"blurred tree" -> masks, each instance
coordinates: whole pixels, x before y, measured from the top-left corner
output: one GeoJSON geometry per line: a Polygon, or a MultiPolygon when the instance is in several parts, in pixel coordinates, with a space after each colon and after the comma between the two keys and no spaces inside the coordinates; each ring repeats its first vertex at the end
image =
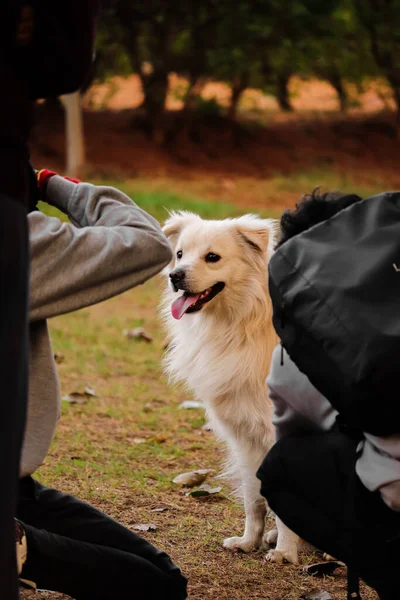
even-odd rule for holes
{"type": "Polygon", "coordinates": [[[292,110],[288,85],[292,74],[304,77],[316,76],[328,80],[337,92],[341,110],[345,110],[349,103],[346,87],[349,82],[360,87],[365,78],[384,74],[390,83],[400,112],[400,26],[394,26],[400,19],[400,0],[275,0],[201,0],[109,0],[109,8],[97,41],[98,55],[96,77],[103,79],[113,74],[139,73],[144,95],[143,106],[152,136],[160,142],[165,140],[164,111],[170,73],[175,72],[186,77],[188,84],[183,96],[184,106],[181,118],[191,120],[198,96],[209,78],[226,81],[232,92],[228,115],[234,121],[243,91],[249,86],[261,88],[275,95],[282,110],[292,110]]]}
{"type": "Polygon", "coordinates": [[[354,5],[356,9],[357,15],[367,34],[372,55],[381,74],[385,76],[391,86],[397,109],[396,120],[396,127],[397,135],[400,139],[400,0],[354,0],[354,5]]]}
{"type": "Polygon", "coordinates": [[[249,86],[260,87],[275,95],[282,110],[292,110],[288,87],[290,77],[298,71],[302,58],[299,49],[302,45],[306,45],[311,38],[321,39],[325,33],[328,20],[339,0],[326,0],[322,3],[318,0],[271,0],[267,3],[262,0],[241,0],[235,4],[235,11],[230,0],[220,0],[219,10],[222,14],[218,26],[215,46],[209,49],[209,62],[210,70],[215,77],[228,81],[232,88],[232,97],[229,115],[233,118],[236,114],[238,102],[245,88],[249,86]]]}
{"type": "Polygon", "coordinates": [[[129,58],[131,69],[140,74],[144,96],[143,106],[150,121],[155,129],[163,114],[168,88],[168,74],[173,71],[187,76],[188,84],[184,111],[192,108],[196,97],[209,77],[228,82],[233,90],[228,115],[234,120],[242,93],[249,86],[272,88],[283,110],[291,110],[288,88],[288,82],[292,73],[296,72],[296,47],[310,32],[314,34],[322,29],[320,24],[331,14],[338,0],[327,0],[323,3],[317,0],[271,0],[267,3],[262,0],[206,0],[197,3],[190,0],[112,0],[113,14],[99,43],[99,48],[108,59],[107,64],[118,58],[120,65],[116,61],[112,68],[125,68],[125,55],[129,58]]]}
{"type": "Polygon", "coordinates": [[[172,28],[176,3],[165,0],[114,0],[112,3],[113,19],[118,29],[120,40],[124,48],[129,61],[131,70],[140,76],[144,97],[143,107],[148,117],[150,125],[157,129],[160,116],[163,111],[168,88],[168,74],[172,70],[171,51],[172,28]]]}
{"type": "Polygon", "coordinates": [[[349,105],[350,100],[346,88],[346,83],[353,83],[360,87],[365,78],[377,75],[377,70],[370,52],[366,35],[356,16],[353,5],[353,0],[340,0],[332,12],[330,19],[321,24],[317,35],[312,34],[301,46],[298,56],[299,70],[303,75],[315,75],[320,78],[327,80],[337,92],[340,108],[343,112],[349,105]]]}
{"type": "Polygon", "coordinates": [[[210,41],[215,13],[213,9],[217,4],[217,0],[204,0],[200,3],[184,0],[113,0],[114,17],[122,33],[122,39],[133,70],[140,75],[144,97],[143,107],[151,125],[153,136],[161,143],[164,137],[163,126],[163,116],[168,87],[168,77],[171,72],[183,73],[188,77],[189,85],[186,96],[189,101],[193,88],[199,89],[201,85],[200,79],[207,76],[206,59],[206,49],[210,41]]]}
{"type": "Polygon", "coordinates": [[[297,45],[292,43],[289,39],[285,38],[280,41],[279,51],[275,52],[273,49],[265,48],[261,58],[261,74],[262,78],[261,83],[261,87],[265,92],[275,96],[282,111],[289,112],[293,110],[290,97],[289,84],[292,75],[297,74],[299,61],[298,56],[297,45]]]}
{"type": "Polygon", "coordinates": [[[326,38],[327,27],[331,24],[332,15],[336,9],[340,0],[326,0],[322,2],[315,0],[272,0],[262,12],[264,18],[258,21],[257,27],[260,38],[258,46],[262,63],[262,75],[264,87],[275,95],[282,110],[287,111],[292,110],[288,85],[292,75],[304,73],[305,68],[309,69],[311,58],[315,58],[313,51],[309,51],[308,61],[304,51],[317,44],[323,45],[326,38]]]}
{"type": "MultiPolygon", "coordinates": [[[[112,13],[107,15],[107,19],[103,14],[96,38],[95,55],[92,73],[92,81],[95,80],[102,82],[106,81],[115,76],[127,76],[131,74],[133,70],[124,42],[124,32],[112,13]]],[[[91,82],[89,80],[86,85],[89,86],[91,82]]]]}
{"type": "Polygon", "coordinates": [[[215,29],[213,43],[207,49],[207,65],[210,75],[215,79],[225,81],[231,86],[231,99],[227,114],[231,119],[235,119],[239,102],[243,91],[255,82],[260,71],[261,65],[258,43],[260,39],[257,21],[261,18],[259,1],[238,0],[233,10],[230,0],[220,0],[217,10],[218,17],[215,23],[215,29]]]}

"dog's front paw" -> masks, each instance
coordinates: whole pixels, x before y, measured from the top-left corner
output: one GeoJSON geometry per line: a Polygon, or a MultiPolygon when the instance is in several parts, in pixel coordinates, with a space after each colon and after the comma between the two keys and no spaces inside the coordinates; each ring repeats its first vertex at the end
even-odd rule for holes
{"type": "Polygon", "coordinates": [[[298,563],[298,558],[297,551],[289,552],[271,549],[267,554],[265,558],[269,562],[277,564],[289,563],[297,565],[298,563]]]}
{"type": "Polygon", "coordinates": [[[282,552],[272,549],[270,550],[269,550],[265,557],[266,561],[278,564],[283,564],[284,560],[284,556],[282,552]]]}
{"type": "Polygon", "coordinates": [[[248,539],[244,537],[233,537],[225,539],[223,543],[224,547],[232,551],[238,551],[246,553],[250,552],[258,548],[259,545],[252,540],[248,539]]]}

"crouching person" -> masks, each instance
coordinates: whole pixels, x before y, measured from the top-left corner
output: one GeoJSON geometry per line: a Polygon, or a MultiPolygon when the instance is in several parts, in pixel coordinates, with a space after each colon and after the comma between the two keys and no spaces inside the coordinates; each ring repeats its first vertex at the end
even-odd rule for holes
{"type": "Polygon", "coordinates": [[[40,588],[65,593],[77,600],[114,600],[118,598],[131,598],[147,600],[183,600],[186,596],[186,580],[169,556],[93,507],[70,495],[43,486],[32,477],[45,457],[52,439],[60,411],[60,389],[46,319],[82,308],[107,299],[146,281],[157,273],[170,261],[171,253],[168,243],[156,221],[121,192],[109,187],[100,187],[68,180],[48,171],[38,172],[38,194],[47,202],[68,215],[71,223],[66,223],[35,210],[30,211],[29,220],[31,258],[30,309],[30,382],[28,415],[22,455],[21,472],[17,513],[18,550],[22,555],[20,578],[33,582],[40,588]]]}
{"type": "Polygon", "coordinates": [[[258,471],[262,493],[275,513],[289,528],[303,539],[347,564],[349,576],[348,598],[359,598],[358,576],[377,591],[381,600],[395,600],[400,597],[398,570],[400,558],[400,422],[395,388],[387,382],[396,378],[400,361],[397,304],[400,281],[390,271],[392,260],[387,260],[398,247],[398,202],[400,194],[384,194],[362,201],[357,195],[314,194],[303,199],[294,211],[287,211],[281,218],[281,238],[277,247],[270,286],[274,307],[274,323],[284,347],[275,348],[268,382],[269,394],[273,404],[277,441],[258,471]],[[378,382],[381,393],[372,388],[378,382]]]}

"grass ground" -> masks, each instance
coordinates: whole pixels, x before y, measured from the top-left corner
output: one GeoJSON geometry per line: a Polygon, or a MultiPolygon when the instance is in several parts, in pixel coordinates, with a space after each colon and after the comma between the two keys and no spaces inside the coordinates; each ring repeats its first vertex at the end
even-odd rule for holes
{"type": "Polygon", "coordinates": [[[385,190],[387,186],[378,176],[367,184],[359,184],[355,177],[323,168],[315,168],[311,170],[295,172],[289,177],[279,174],[265,179],[247,178],[240,177],[235,179],[221,178],[219,180],[203,178],[193,180],[189,182],[165,177],[153,179],[133,179],[116,184],[142,206],[162,221],[166,214],[165,208],[180,208],[197,212],[205,218],[223,218],[242,214],[246,212],[255,212],[261,216],[278,218],[284,208],[293,207],[303,193],[309,193],[320,185],[322,191],[339,189],[344,192],[351,192],[366,197],[385,190]]]}
{"type": "MultiPolygon", "coordinates": [[[[378,176],[369,183],[359,184],[355,177],[322,168],[305,171],[300,171],[288,177],[278,174],[270,178],[261,179],[240,177],[232,179],[226,178],[200,178],[191,180],[177,179],[169,177],[143,178],[114,180],[93,178],[94,183],[114,186],[123,191],[137,203],[161,222],[165,220],[169,210],[188,210],[198,213],[204,218],[216,219],[236,216],[252,211],[263,217],[278,218],[284,209],[288,207],[292,208],[303,193],[309,193],[315,188],[321,185],[321,191],[325,191],[339,189],[344,192],[357,193],[365,198],[389,188],[378,176]]],[[[61,215],[57,210],[47,206],[47,213],[61,215]]]]}
{"type": "MultiPolygon", "coordinates": [[[[187,391],[170,387],[162,375],[160,364],[166,342],[157,315],[161,281],[156,278],[144,285],[99,305],[50,320],[50,326],[54,349],[58,356],[62,395],[92,387],[98,396],[88,397],[82,405],[63,402],[61,419],[51,450],[36,476],[44,483],[74,494],[98,507],[130,528],[139,523],[153,523],[158,530],[142,533],[153,543],[167,551],[182,568],[190,583],[190,599],[195,600],[249,600],[295,600],[315,588],[329,591],[335,600],[344,600],[346,581],[344,569],[324,580],[316,580],[301,573],[299,567],[266,565],[262,553],[233,554],[223,549],[221,542],[227,536],[241,534],[243,526],[243,509],[233,496],[228,483],[224,481],[222,493],[201,500],[189,497],[171,481],[179,473],[201,468],[213,469],[215,473],[209,482],[221,484],[216,478],[223,455],[223,447],[215,442],[213,434],[202,429],[205,418],[201,409],[179,409],[180,402],[189,398],[187,391]],[[141,326],[153,337],[151,342],[127,338],[122,331],[141,326]],[[164,512],[152,512],[156,508],[164,508],[164,512]]],[[[223,217],[244,212],[239,204],[199,200],[201,189],[195,186],[183,189],[181,184],[171,185],[172,192],[166,193],[167,183],[140,181],[117,184],[130,194],[134,193],[136,201],[162,221],[166,208],[192,209],[207,217],[223,217]]],[[[277,177],[269,186],[277,192],[290,184],[277,177]]],[[[314,173],[302,181],[308,190],[314,183],[314,173]]],[[[364,588],[363,598],[370,600],[376,596],[364,588]]],[[[303,562],[313,562],[315,557],[303,557],[303,562]]],[[[271,214],[267,207],[262,207],[262,215],[271,214]]],[[[276,205],[272,214],[278,216],[280,210],[276,205]]],[[[260,199],[265,191],[257,190],[260,199]]],[[[132,592],[126,598],[136,597],[132,592]]],[[[48,595],[54,600],[59,596],[48,595]]]]}

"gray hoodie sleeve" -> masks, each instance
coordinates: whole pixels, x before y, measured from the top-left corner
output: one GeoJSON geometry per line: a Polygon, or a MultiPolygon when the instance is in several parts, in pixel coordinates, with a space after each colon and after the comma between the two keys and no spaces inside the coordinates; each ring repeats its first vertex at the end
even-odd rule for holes
{"type": "Polygon", "coordinates": [[[360,446],[361,453],[356,465],[356,472],[366,488],[373,492],[379,489],[382,497],[386,504],[393,510],[400,511],[400,434],[396,434],[382,438],[365,433],[365,439],[360,446]]]}
{"type": "Polygon", "coordinates": [[[280,345],[273,350],[270,373],[267,382],[270,398],[273,404],[273,423],[275,427],[276,441],[290,434],[304,434],[323,430],[327,431],[331,429],[334,424],[337,413],[330,404],[311,384],[306,376],[300,371],[284,349],[283,352],[280,345]]]}
{"type": "Polygon", "coordinates": [[[320,431],[320,428],[292,408],[278,392],[270,382],[268,388],[269,397],[273,404],[273,423],[275,430],[275,440],[278,441],[283,438],[292,434],[301,435],[320,431]]]}
{"type": "Polygon", "coordinates": [[[45,200],[68,215],[70,224],[36,211],[28,215],[31,255],[30,320],[34,321],[73,311],[109,298],[144,282],[159,272],[171,259],[171,249],[156,220],[141,209],[124,194],[111,187],[97,187],[87,183],[75,184],[55,175],[49,180],[45,200]]]}

